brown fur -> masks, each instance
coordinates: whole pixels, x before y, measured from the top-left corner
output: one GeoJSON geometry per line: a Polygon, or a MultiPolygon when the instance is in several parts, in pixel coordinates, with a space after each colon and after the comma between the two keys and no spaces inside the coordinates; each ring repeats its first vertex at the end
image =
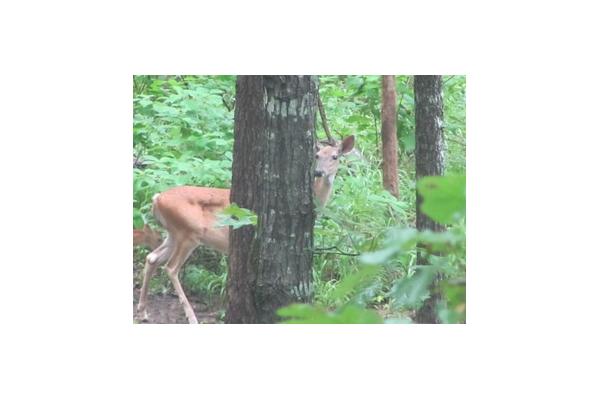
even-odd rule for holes
{"type": "Polygon", "coordinates": [[[152,250],[159,246],[162,241],[162,237],[160,233],[147,225],[144,225],[143,229],[133,229],[133,245],[145,247],[152,250]]]}

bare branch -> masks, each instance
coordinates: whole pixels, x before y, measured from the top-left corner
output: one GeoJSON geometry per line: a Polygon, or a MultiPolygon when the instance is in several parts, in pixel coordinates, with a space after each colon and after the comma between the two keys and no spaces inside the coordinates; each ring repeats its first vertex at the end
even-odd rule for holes
{"type": "Polygon", "coordinates": [[[319,92],[317,90],[317,98],[319,111],[323,127],[327,137],[330,144],[333,145],[337,142],[332,138],[324,108],[319,92]]]}
{"type": "Polygon", "coordinates": [[[360,255],[360,253],[349,253],[341,251],[337,246],[331,246],[333,247],[321,248],[315,248],[314,253],[317,254],[335,254],[355,257],[360,255]],[[334,252],[327,251],[325,250],[338,250],[334,252]]]}

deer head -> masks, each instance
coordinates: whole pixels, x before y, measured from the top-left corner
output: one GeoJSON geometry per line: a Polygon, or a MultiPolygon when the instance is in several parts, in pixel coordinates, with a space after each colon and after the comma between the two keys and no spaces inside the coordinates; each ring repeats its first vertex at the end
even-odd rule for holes
{"type": "Polygon", "coordinates": [[[317,143],[316,147],[315,182],[314,188],[317,205],[324,206],[331,194],[334,180],[339,166],[339,159],[353,149],[354,145],[354,136],[348,136],[339,143],[333,144],[325,144],[317,143]]]}
{"type": "Polygon", "coordinates": [[[329,144],[324,145],[320,143],[317,143],[316,148],[316,154],[315,177],[318,178],[326,178],[335,177],[339,166],[339,158],[352,150],[354,146],[354,136],[348,136],[339,143],[333,145],[329,144]]]}

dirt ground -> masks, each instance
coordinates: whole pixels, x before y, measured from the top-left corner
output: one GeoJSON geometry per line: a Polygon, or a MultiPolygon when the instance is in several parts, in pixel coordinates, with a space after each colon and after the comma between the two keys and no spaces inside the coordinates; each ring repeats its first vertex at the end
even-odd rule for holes
{"type": "MultiPolygon", "coordinates": [[[[158,294],[148,293],[148,299],[147,309],[149,317],[149,321],[141,321],[136,318],[136,308],[142,281],[143,261],[133,262],[133,323],[168,324],[187,324],[188,322],[182,307],[176,295],[171,293],[165,294],[158,294]]],[[[194,310],[199,323],[222,323],[222,313],[223,307],[219,304],[202,299],[186,293],[189,300],[194,310]]],[[[137,259],[143,259],[141,256],[137,259]]]]}
{"type": "MultiPolygon", "coordinates": [[[[149,293],[147,308],[149,320],[145,321],[138,320],[136,317],[136,308],[139,297],[139,293],[142,279],[141,274],[143,267],[142,263],[134,264],[133,269],[134,282],[133,293],[133,305],[132,312],[134,324],[187,324],[188,322],[182,307],[176,295],[171,293],[165,294],[157,294],[149,293]]],[[[204,324],[208,324],[223,323],[223,315],[224,306],[186,293],[189,300],[193,308],[199,323],[204,324]]],[[[384,318],[397,317],[385,306],[381,306],[374,309],[384,318]]]]}
{"type": "MultiPolygon", "coordinates": [[[[134,289],[133,300],[133,313],[134,323],[172,324],[188,324],[187,319],[177,297],[169,294],[163,295],[157,295],[149,294],[147,308],[149,316],[149,321],[141,321],[136,319],[136,308],[139,295],[139,289],[134,289]]],[[[192,305],[199,323],[222,323],[219,319],[220,311],[218,307],[208,305],[195,298],[189,296],[188,299],[192,305]]]]}

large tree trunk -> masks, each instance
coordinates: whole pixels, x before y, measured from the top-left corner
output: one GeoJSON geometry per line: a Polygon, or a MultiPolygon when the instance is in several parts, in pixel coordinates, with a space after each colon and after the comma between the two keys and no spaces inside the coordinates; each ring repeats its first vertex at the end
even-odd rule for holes
{"type": "Polygon", "coordinates": [[[382,76],[382,108],[381,112],[382,124],[382,150],[383,160],[382,167],[384,188],[397,198],[399,197],[398,186],[398,154],[397,131],[396,93],[395,76],[382,76]]]}
{"type": "MultiPolygon", "coordinates": [[[[442,175],[444,171],[444,158],[443,115],[442,76],[415,76],[414,83],[415,105],[416,174],[417,180],[426,176],[442,175]]],[[[439,284],[439,276],[435,276],[430,288],[431,295],[417,313],[415,320],[419,323],[439,323],[436,310],[436,304],[440,301],[439,284]]],[[[418,230],[426,230],[441,231],[445,229],[442,225],[438,224],[422,213],[420,208],[422,200],[417,193],[417,219],[416,224],[418,230]]],[[[429,264],[421,249],[418,250],[417,265],[424,265],[429,264]]]]}
{"type": "Polygon", "coordinates": [[[312,297],[312,254],[315,213],[313,203],[313,177],[312,166],[314,155],[313,135],[315,130],[317,78],[309,76],[239,76],[236,87],[235,133],[231,201],[256,213],[258,217],[258,224],[231,231],[228,281],[227,286],[228,305],[226,319],[227,323],[271,323],[277,321],[276,309],[293,302],[309,302],[312,297]]]}

